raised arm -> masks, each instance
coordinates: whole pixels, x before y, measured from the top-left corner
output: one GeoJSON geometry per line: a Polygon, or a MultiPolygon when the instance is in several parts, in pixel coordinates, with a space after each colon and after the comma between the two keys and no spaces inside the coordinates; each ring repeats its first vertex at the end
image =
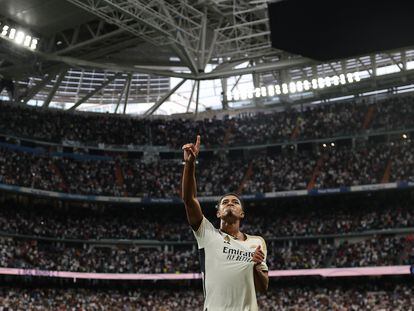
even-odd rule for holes
{"type": "Polygon", "coordinates": [[[197,190],[195,174],[195,166],[196,158],[199,152],[200,146],[200,137],[198,134],[197,139],[195,144],[187,144],[182,147],[184,154],[184,160],[185,162],[183,171],[182,182],[182,198],[184,202],[188,221],[193,230],[197,231],[202,221],[203,217],[201,207],[196,197],[197,193],[197,190]]]}

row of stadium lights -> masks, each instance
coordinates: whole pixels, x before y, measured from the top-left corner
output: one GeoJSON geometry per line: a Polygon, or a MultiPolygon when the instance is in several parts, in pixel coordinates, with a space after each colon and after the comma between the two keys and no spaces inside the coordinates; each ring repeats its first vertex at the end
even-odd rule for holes
{"type": "Polygon", "coordinates": [[[4,25],[0,34],[0,36],[7,38],[5,37],[7,37],[11,40],[13,40],[16,44],[24,46],[31,49],[32,50],[36,50],[38,43],[38,39],[26,34],[22,31],[15,28],[11,27],[8,25],[4,25]]]}
{"type": "MultiPolygon", "coordinates": [[[[329,145],[332,147],[335,147],[335,143],[333,142],[332,141],[329,145]]],[[[327,148],[328,146],[328,144],[324,143],[322,145],[323,148],[327,148]]]]}
{"type": "MultiPolygon", "coordinates": [[[[324,148],[328,148],[329,146],[331,147],[335,147],[335,143],[333,142],[329,143],[331,144],[323,143],[322,146],[324,148]]],[[[403,133],[401,136],[402,139],[407,140],[409,138],[407,134],[403,133]]]]}
{"type": "Polygon", "coordinates": [[[361,79],[358,72],[353,73],[342,74],[329,77],[314,79],[310,81],[307,80],[287,83],[283,83],[282,85],[272,85],[255,88],[254,90],[250,90],[244,91],[245,90],[231,92],[228,94],[228,98],[232,98],[232,100],[242,100],[263,97],[279,95],[283,94],[284,95],[298,93],[305,91],[320,89],[327,87],[337,86],[355,82],[359,82],[361,79]]]}

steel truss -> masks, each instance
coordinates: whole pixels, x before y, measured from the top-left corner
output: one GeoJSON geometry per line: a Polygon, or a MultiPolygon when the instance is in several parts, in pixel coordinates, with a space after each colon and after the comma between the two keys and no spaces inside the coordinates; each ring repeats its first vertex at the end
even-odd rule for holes
{"type": "MultiPolygon", "coordinates": [[[[322,63],[276,50],[271,48],[269,24],[266,5],[256,3],[248,0],[99,0],[66,0],[99,18],[56,33],[46,40],[41,51],[33,53],[27,66],[27,52],[10,53],[8,47],[0,47],[0,73],[5,75],[9,72],[33,72],[34,64],[41,63],[41,67],[36,73],[44,79],[28,91],[29,95],[24,101],[26,102],[38,92],[47,91],[45,105],[46,107],[64,83],[66,67],[99,69],[109,73],[142,73],[160,76],[175,77],[194,81],[191,98],[198,93],[198,81],[210,79],[224,79],[231,76],[255,75],[256,85],[267,85],[323,77],[364,70],[375,80],[378,68],[389,65],[396,65],[401,73],[407,70],[407,63],[414,60],[414,50],[400,50],[387,53],[380,53],[344,60],[322,63]],[[136,46],[146,42],[169,51],[181,59],[179,66],[189,67],[190,73],[165,69],[158,66],[145,66],[141,64],[104,62],[105,57],[123,49],[136,46]],[[209,73],[204,72],[207,64],[213,64],[217,67],[209,73]],[[55,84],[50,86],[51,76],[55,77],[59,75],[55,84]],[[245,68],[239,68],[242,63],[246,63],[245,68]]],[[[128,89],[134,85],[130,77],[121,87],[125,97],[128,101],[128,89]]],[[[171,90],[146,113],[151,114],[172,94],[171,90]]],[[[117,105],[122,101],[122,94],[117,105]]]]}

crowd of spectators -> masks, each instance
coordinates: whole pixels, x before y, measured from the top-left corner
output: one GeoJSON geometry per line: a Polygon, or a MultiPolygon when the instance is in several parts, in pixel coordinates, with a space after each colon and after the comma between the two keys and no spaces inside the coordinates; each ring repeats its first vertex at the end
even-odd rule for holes
{"type": "MultiPolygon", "coordinates": [[[[322,138],[340,136],[352,135],[362,132],[364,123],[366,114],[367,114],[369,105],[362,103],[358,104],[352,103],[338,103],[329,105],[313,107],[305,110],[304,116],[301,120],[299,130],[298,138],[305,139],[322,138]]],[[[387,103],[391,104],[392,99],[387,101],[387,103]]]]}
{"type": "Polygon", "coordinates": [[[102,143],[120,145],[126,145],[131,144],[144,145],[149,144],[149,133],[144,122],[132,118],[106,115],[105,114],[67,113],[57,110],[50,109],[46,110],[30,107],[23,107],[15,105],[8,105],[2,104],[0,108],[0,133],[9,134],[23,137],[60,143],[65,142],[80,142],[87,145],[95,145],[102,143]]]}
{"type": "Polygon", "coordinates": [[[409,129],[414,127],[414,108],[412,104],[413,98],[410,96],[402,96],[400,97],[394,97],[384,101],[380,101],[374,105],[375,109],[375,114],[372,120],[372,124],[370,127],[372,130],[409,129]]]}
{"type": "MultiPolygon", "coordinates": [[[[192,288],[160,289],[133,289],[127,290],[123,289],[71,288],[60,289],[56,288],[34,288],[0,287],[0,311],[15,310],[34,310],[38,309],[57,310],[131,310],[154,311],[172,311],[177,310],[188,311],[201,310],[203,305],[203,291],[192,288]]],[[[387,287],[368,283],[364,286],[356,286],[352,287],[340,285],[326,287],[317,285],[297,286],[271,287],[267,293],[258,295],[258,303],[259,309],[264,311],[277,310],[295,311],[300,310],[322,311],[333,310],[343,311],[348,310],[352,311],[361,310],[411,310],[414,303],[413,287],[408,284],[400,284],[387,287]]]]}
{"type": "Polygon", "coordinates": [[[189,311],[201,310],[203,305],[204,298],[202,292],[193,289],[183,290],[150,290],[142,289],[128,290],[84,289],[80,288],[76,289],[34,288],[27,289],[2,287],[0,290],[0,311],[17,310],[54,310],[58,311],[71,310],[130,310],[153,311],[172,311],[176,310],[189,311]]]}
{"type": "Polygon", "coordinates": [[[411,104],[412,96],[392,97],[371,105],[375,107],[372,124],[364,124],[370,105],[364,102],[358,103],[352,102],[336,103],[290,108],[280,111],[273,111],[249,114],[245,113],[235,117],[214,118],[195,121],[187,119],[155,119],[151,120],[133,117],[87,113],[67,113],[60,111],[42,110],[31,107],[26,108],[3,104],[0,108],[0,133],[55,142],[78,143],[89,145],[107,144],[112,145],[157,145],[177,148],[194,138],[188,133],[197,133],[202,135],[204,144],[208,147],[227,145],[233,146],[271,143],[299,139],[310,139],[323,138],[357,134],[365,129],[389,129],[413,127],[414,112],[411,104]]]}
{"type": "MultiPolygon", "coordinates": [[[[200,160],[197,168],[198,196],[220,195],[227,192],[240,192],[244,194],[250,194],[314,188],[334,188],[344,186],[375,184],[383,182],[406,181],[414,181],[414,172],[413,143],[409,140],[396,143],[368,143],[352,148],[341,146],[324,150],[283,150],[278,154],[266,154],[257,153],[252,159],[232,158],[224,156],[213,156],[200,160]],[[391,170],[387,174],[387,167],[390,163],[391,170]]],[[[140,159],[127,159],[120,157],[107,157],[103,159],[75,158],[68,156],[51,156],[46,153],[39,154],[18,151],[4,147],[0,149],[0,183],[75,194],[160,198],[171,197],[180,197],[180,183],[182,171],[182,163],[180,159],[148,161],[140,159]]]]}
{"type": "Polygon", "coordinates": [[[324,268],[331,267],[330,263],[335,254],[336,249],[332,243],[327,243],[316,240],[304,244],[290,243],[284,243],[282,244],[275,242],[268,243],[269,251],[267,262],[268,266],[275,270],[296,269],[301,269],[324,268]]]}
{"type": "Polygon", "coordinates": [[[26,240],[6,239],[0,238],[0,266],[5,267],[63,271],[107,273],[174,273],[199,272],[199,266],[198,256],[192,247],[177,251],[164,251],[161,247],[145,248],[139,246],[127,245],[123,246],[119,244],[113,245],[97,245],[49,242],[33,240],[26,240]]]}
{"type": "MultiPolygon", "coordinates": [[[[369,145],[360,147],[355,149],[350,152],[349,148],[344,147],[329,150],[323,154],[323,164],[319,172],[319,176],[316,180],[315,187],[320,188],[335,188],[343,186],[348,186],[372,184],[376,184],[381,183],[390,155],[391,147],[386,144],[369,145]]],[[[396,153],[395,158],[402,161],[397,167],[404,167],[405,161],[404,155],[396,153]]],[[[392,179],[395,181],[400,179],[392,179]]]]}
{"type": "Polygon", "coordinates": [[[283,287],[273,291],[269,291],[267,295],[259,295],[258,300],[260,310],[287,310],[291,311],[306,310],[316,311],[323,310],[347,311],[366,310],[411,310],[414,302],[412,286],[406,285],[399,285],[388,288],[384,288],[372,285],[368,285],[363,287],[356,286],[348,287],[338,285],[333,287],[311,286],[283,287]]]}
{"type": "Polygon", "coordinates": [[[314,152],[298,152],[285,150],[286,151],[279,155],[261,156],[256,157],[253,162],[253,168],[251,176],[244,185],[243,189],[243,193],[261,193],[283,191],[302,189],[306,189],[308,184],[311,180],[317,159],[317,154],[314,152]]]}
{"type": "MultiPolygon", "coordinates": [[[[46,190],[77,194],[113,196],[146,197],[155,197],[159,198],[172,197],[179,197],[182,164],[182,160],[161,160],[148,163],[144,161],[119,158],[112,158],[108,160],[101,160],[75,159],[68,157],[50,157],[46,155],[37,155],[25,152],[18,152],[5,148],[0,148],[0,183],[8,184],[46,190]],[[121,177],[117,179],[117,170],[121,177]]],[[[199,169],[200,174],[199,181],[201,195],[215,195],[226,192],[237,191],[245,173],[248,164],[241,160],[224,161],[217,159],[202,160],[199,169]]]]}
{"type": "MultiPolygon", "coordinates": [[[[196,273],[200,271],[197,249],[195,245],[172,247],[165,249],[160,246],[153,246],[122,244],[112,244],[108,241],[103,244],[84,244],[80,243],[4,238],[0,238],[0,267],[21,268],[60,271],[113,273],[196,273]]],[[[269,241],[267,263],[270,270],[303,269],[318,268],[404,265],[410,264],[414,258],[414,235],[407,235],[399,237],[372,236],[365,239],[361,237],[357,240],[337,240],[333,241],[313,240],[304,242],[290,241],[282,243],[278,241],[269,241]]]]}
{"type": "Polygon", "coordinates": [[[269,248],[273,254],[269,256],[268,265],[276,270],[293,269],[304,269],[334,267],[353,267],[376,266],[405,265],[411,264],[414,258],[413,246],[414,248],[413,235],[401,237],[395,237],[373,236],[367,239],[347,240],[337,240],[333,243],[319,240],[316,244],[314,240],[300,243],[293,243],[287,246],[277,246],[277,242],[271,242],[269,248]]]}
{"type": "Polygon", "coordinates": [[[394,147],[396,148],[391,151],[393,160],[391,164],[390,175],[391,180],[404,180],[410,182],[414,182],[414,155],[411,145],[407,143],[408,144],[399,144],[394,147]]]}
{"type": "Polygon", "coordinates": [[[349,243],[346,241],[340,245],[332,262],[333,265],[337,267],[350,267],[371,266],[375,266],[379,265],[383,266],[395,264],[395,259],[400,258],[402,264],[410,264],[414,258],[414,236],[413,235],[402,238],[374,237],[357,243],[349,243]]]}
{"type": "Polygon", "coordinates": [[[281,237],[329,235],[345,234],[363,232],[374,230],[383,230],[401,228],[414,228],[414,215],[411,200],[401,195],[388,193],[389,198],[377,197],[370,196],[364,200],[359,197],[354,199],[348,200],[342,197],[337,198],[337,200],[330,201],[323,207],[310,200],[305,200],[299,203],[288,204],[279,212],[280,206],[270,206],[256,210],[252,208],[248,210],[247,219],[243,225],[243,229],[247,232],[254,232],[268,238],[281,237]]]}
{"type": "MultiPolygon", "coordinates": [[[[111,207],[95,209],[89,207],[81,208],[76,207],[62,208],[57,208],[43,204],[34,206],[30,204],[26,204],[9,201],[0,203],[0,232],[10,234],[16,234],[56,238],[90,240],[117,239],[172,241],[194,241],[194,237],[187,223],[184,208],[180,206],[155,206],[127,208],[111,207]]],[[[242,223],[242,231],[251,234],[260,234],[266,239],[301,236],[328,235],[364,232],[372,230],[379,230],[409,228],[414,228],[414,215],[410,195],[397,192],[393,194],[387,193],[381,195],[364,198],[359,197],[353,198],[342,197],[317,203],[310,199],[304,199],[303,201],[289,200],[284,203],[278,202],[270,202],[262,206],[247,207],[246,219],[242,223]]],[[[204,207],[204,214],[217,226],[214,207],[204,207]]]]}

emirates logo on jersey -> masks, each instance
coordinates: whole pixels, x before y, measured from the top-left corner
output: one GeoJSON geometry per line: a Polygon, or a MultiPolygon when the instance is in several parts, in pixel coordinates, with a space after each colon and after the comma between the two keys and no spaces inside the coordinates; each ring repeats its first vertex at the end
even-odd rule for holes
{"type": "Polygon", "coordinates": [[[223,254],[226,254],[226,259],[229,260],[234,261],[251,262],[254,253],[252,252],[247,251],[233,248],[230,248],[226,246],[224,246],[223,249],[223,254]]]}

